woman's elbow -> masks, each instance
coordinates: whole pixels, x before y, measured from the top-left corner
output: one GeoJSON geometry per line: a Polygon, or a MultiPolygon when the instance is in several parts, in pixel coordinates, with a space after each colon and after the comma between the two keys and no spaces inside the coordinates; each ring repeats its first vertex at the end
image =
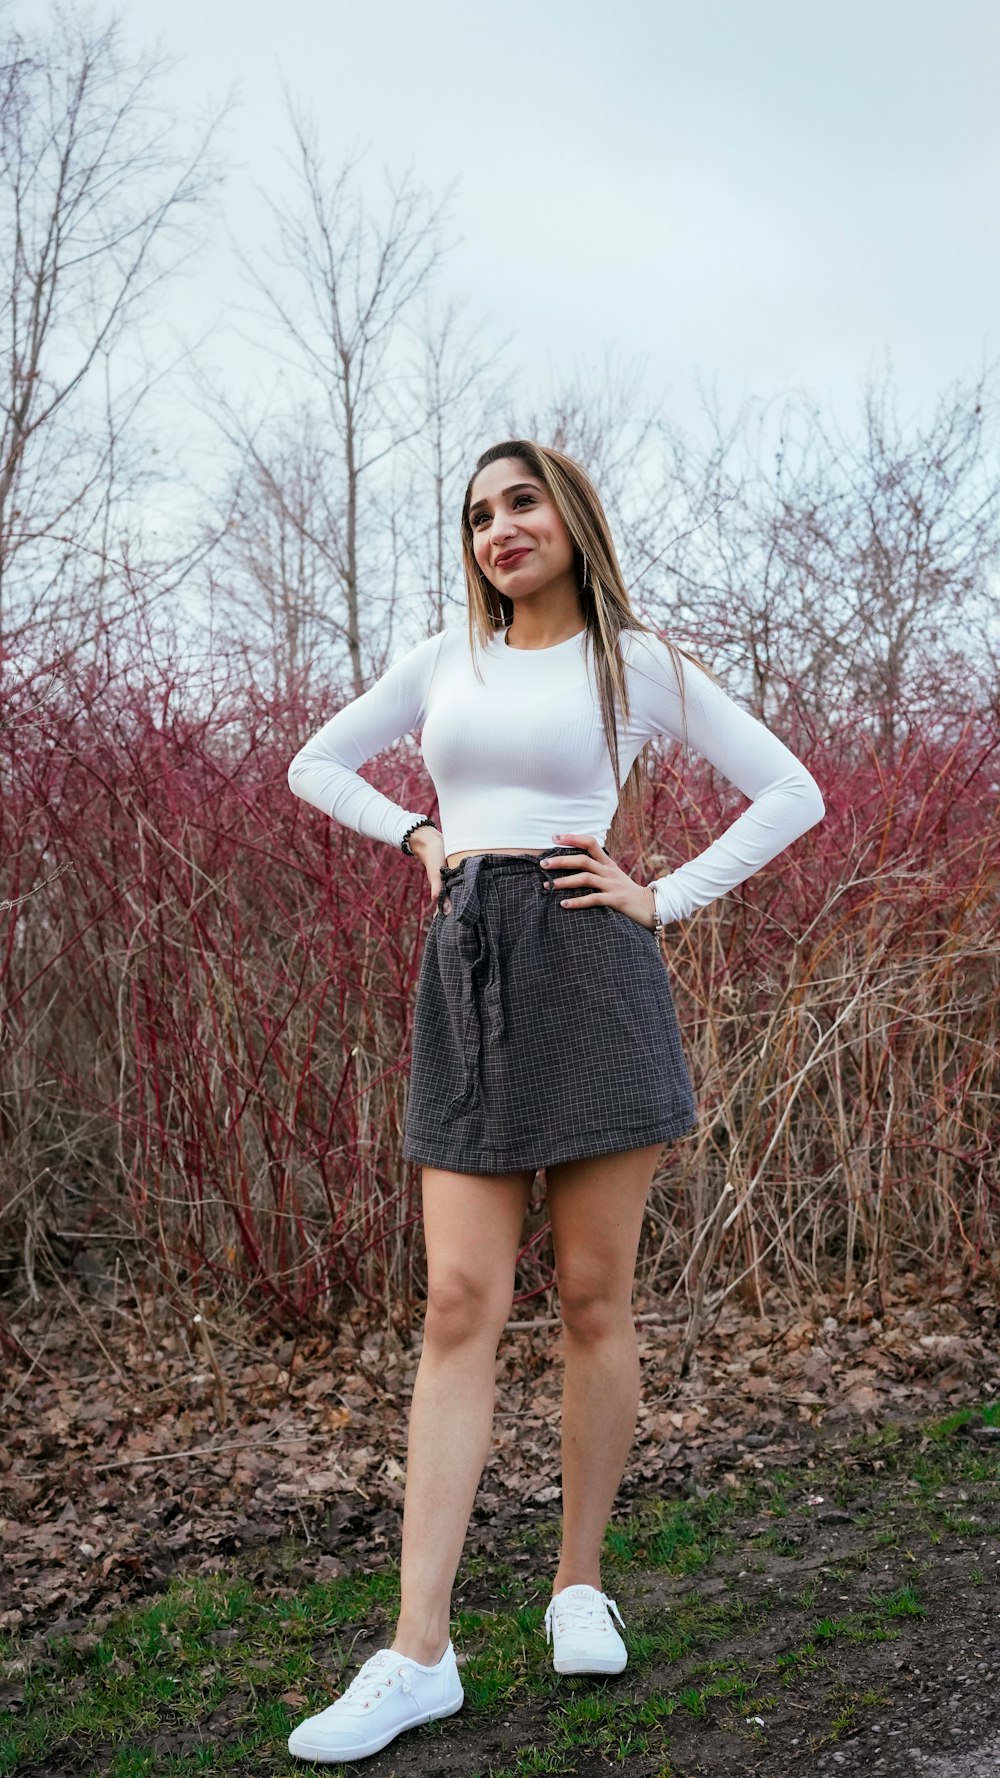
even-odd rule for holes
{"type": "Polygon", "coordinates": [[[804,832],[818,823],[825,817],[826,811],[825,801],[819,786],[812,774],[806,772],[804,778],[803,785],[806,820],[804,832]]]}
{"type": "Polygon", "coordinates": [[[287,780],[289,788],[294,795],[301,796],[301,778],[305,762],[304,757],[305,749],[303,746],[290,761],[287,771],[287,780]]]}

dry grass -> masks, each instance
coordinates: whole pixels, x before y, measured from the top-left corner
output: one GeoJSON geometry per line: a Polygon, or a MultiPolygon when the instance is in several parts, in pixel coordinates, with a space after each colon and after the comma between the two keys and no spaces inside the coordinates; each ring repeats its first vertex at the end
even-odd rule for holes
{"type": "MultiPolygon", "coordinates": [[[[198,716],[182,683],[47,681],[43,697],[25,676],[4,746],[6,887],[2,959],[4,1086],[0,1099],[0,1261],[32,1291],[37,1272],[57,1273],[89,1242],[191,1309],[219,1293],[287,1323],[364,1303],[380,1318],[408,1316],[422,1291],[418,1170],[400,1159],[411,1015],[429,901],[423,872],[389,850],[329,823],[289,795],[285,775],[299,729],[286,709],[238,707],[235,694],[201,695],[198,716]]],[[[812,768],[826,796],[827,818],[755,879],[668,933],[668,960],[702,1115],[698,1133],[670,1152],[651,1198],[637,1276],[648,1294],[688,1301],[691,1341],[731,1290],[753,1303],[776,1281],[794,1297],[834,1275],[851,1291],[879,1291],[902,1270],[992,1265],[998,1248],[998,1024],[996,722],[988,709],[946,731],[900,710],[891,749],[844,725],[819,746],[789,725],[783,735],[812,768]]],[[[649,832],[670,838],[670,852],[619,862],[643,875],[698,852],[740,806],[702,763],[668,756],[650,788],[649,832]]],[[[519,1273],[518,1302],[552,1290],[543,1198],[533,1202],[519,1273]]],[[[427,800],[417,749],[409,743],[368,773],[409,807],[427,800]]]]}

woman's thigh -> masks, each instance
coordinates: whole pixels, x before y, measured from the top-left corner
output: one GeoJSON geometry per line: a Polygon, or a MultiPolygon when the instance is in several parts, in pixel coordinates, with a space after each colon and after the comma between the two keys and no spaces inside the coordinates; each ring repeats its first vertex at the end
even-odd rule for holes
{"type": "Polygon", "coordinates": [[[536,1169],[497,1175],[465,1174],[426,1165],[422,1167],[422,1202],[428,1272],[428,1309],[452,1311],[468,1306],[506,1320],[513,1294],[516,1262],[536,1169]]]}
{"type": "Polygon", "coordinates": [[[649,1190],[664,1143],[653,1146],[568,1162],[546,1168],[547,1200],[552,1233],[562,1317],[602,1307],[619,1310],[631,1304],[637,1253],[649,1190]]]}

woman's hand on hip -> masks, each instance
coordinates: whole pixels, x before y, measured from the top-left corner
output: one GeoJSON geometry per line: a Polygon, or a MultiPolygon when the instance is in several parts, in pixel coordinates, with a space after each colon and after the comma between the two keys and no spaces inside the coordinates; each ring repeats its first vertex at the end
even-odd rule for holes
{"type": "Polygon", "coordinates": [[[410,837],[410,849],[425,867],[430,887],[430,900],[436,904],[441,888],[441,871],[446,859],[443,837],[438,830],[428,824],[415,830],[410,837]]]}
{"type": "Polygon", "coordinates": [[[559,845],[579,845],[579,852],[551,858],[543,854],[539,860],[540,865],[559,867],[560,874],[553,886],[561,891],[576,887],[585,888],[589,893],[578,894],[562,903],[569,908],[607,904],[641,925],[653,930],[655,910],[650,888],[633,880],[609,857],[595,836],[576,834],[553,835],[553,843],[559,845]],[[567,868],[575,865],[581,867],[575,872],[567,868]]]}

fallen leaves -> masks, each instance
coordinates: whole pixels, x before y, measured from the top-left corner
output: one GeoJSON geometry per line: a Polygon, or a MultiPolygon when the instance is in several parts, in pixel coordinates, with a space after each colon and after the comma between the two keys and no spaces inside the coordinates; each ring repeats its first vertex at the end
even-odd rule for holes
{"type": "MultiPolygon", "coordinates": [[[[88,1316],[109,1322],[92,1330],[75,1324],[62,1293],[19,1322],[16,1332],[29,1351],[44,1343],[47,1376],[7,1370],[0,1446],[0,1630],[60,1621],[162,1586],[173,1567],[213,1573],[230,1551],[293,1536],[307,1546],[303,1573],[321,1577],[324,1563],[337,1565],[356,1530],[370,1565],[398,1555],[409,1404],[419,1357],[392,1329],[372,1330],[348,1315],[335,1335],[321,1332],[259,1344],[247,1325],[170,1326],[147,1338],[155,1319],[148,1305],[133,1326],[88,1302],[88,1316]],[[103,1362],[100,1340],[114,1340],[119,1375],[103,1362]],[[222,1378],[204,1367],[209,1343],[222,1378]],[[219,1394],[226,1399],[228,1425],[219,1427],[219,1394]]],[[[1000,1388],[995,1292],[948,1290],[931,1301],[924,1282],[874,1316],[868,1303],[817,1297],[811,1317],[768,1300],[766,1316],[744,1316],[732,1301],[701,1339],[691,1373],[678,1377],[685,1328],[652,1302],[635,1302],[642,1381],[640,1414],[617,1505],[649,1493],[704,1492],[702,1473],[757,1468],[849,1424],[947,1411],[973,1387],[1000,1388]]],[[[496,1359],[497,1402],[491,1451],[476,1500],[475,1520],[495,1527],[533,1510],[559,1514],[562,1377],[560,1331],[543,1320],[505,1330],[496,1359]]]]}

